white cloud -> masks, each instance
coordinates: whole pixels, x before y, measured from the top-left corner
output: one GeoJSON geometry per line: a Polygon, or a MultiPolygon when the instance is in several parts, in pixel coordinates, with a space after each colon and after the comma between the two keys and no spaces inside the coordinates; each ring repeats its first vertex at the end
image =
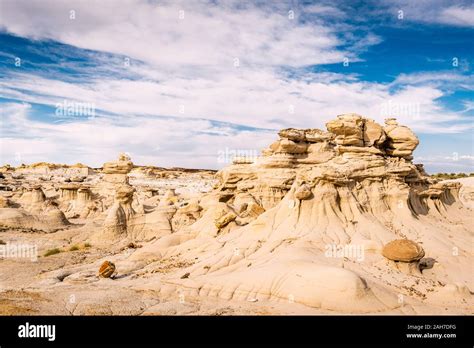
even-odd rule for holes
{"type": "Polygon", "coordinates": [[[402,10],[404,15],[403,19],[411,21],[435,24],[449,25],[463,27],[474,27],[474,6],[470,0],[457,0],[455,5],[452,0],[422,0],[418,1],[404,0],[387,0],[383,2],[387,8],[386,12],[398,15],[398,11],[402,10]]]}
{"type": "Polygon", "coordinates": [[[330,16],[340,18],[345,18],[346,14],[341,10],[336,7],[320,4],[313,4],[304,8],[304,12],[306,13],[315,14],[322,14],[325,16],[330,16]]]}
{"type": "MultiPolygon", "coordinates": [[[[106,118],[87,119],[75,118],[63,123],[50,124],[35,120],[31,116],[34,112],[28,103],[10,103],[3,105],[2,112],[0,155],[2,162],[17,165],[42,161],[51,161],[70,164],[80,162],[93,166],[101,166],[103,162],[116,158],[119,152],[129,152],[135,163],[168,167],[179,166],[194,168],[219,168],[227,164],[220,161],[222,152],[243,151],[258,153],[277,138],[276,132],[261,130],[241,130],[222,124],[217,124],[204,120],[165,119],[148,117],[106,118]]],[[[442,171],[473,171],[474,157],[470,154],[460,153],[449,156],[436,156],[416,157],[415,162],[424,163],[431,172],[442,171]]]]}
{"type": "Polygon", "coordinates": [[[0,155],[2,162],[14,165],[43,161],[66,163],[82,162],[94,166],[101,166],[103,162],[116,158],[119,152],[129,152],[136,163],[170,167],[177,166],[196,168],[217,168],[226,164],[219,161],[219,151],[232,150],[244,150],[259,152],[277,137],[274,133],[261,130],[250,131],[233,129],[223,125],[217,126],[205,120],[184,120],[138,117],[115,119],[98,118],[90,120],[75,118],[64,123],[52,124],[36,121],[29,117],[31,106],[25,103],[10,103],[3,106],[2,121],[0,129],[2,137],[0,155]]]}
{"type": "MultiPolygon", "coordinates": [[[[124,0],[119,3],[104,1],[97,4],[90,1],[25,1],[1,0],[0,26],[17,35],[39,39],[51,39],[81,48],[115,54],[108,57],[93,51],[87,54],[99,61],[108,73],[89,70],[93,78],[61,81],[62,76],[26,73],[20,68],[0,79],[0,93],[3,97],[52,106],[64,100],[91,103],[101,112],[117,114],[112,118],[79,119],[55,124],[28,119],[28,104],[11,104],[4,112],[6,120],[2,129],[2,161],[14,161],[15,152],[21,153],[27,162],[46,160],[69,162],[83,161],[97,166],[122,151],[130,152],[138,163],[168,166],[216,167],[217,151],[227,148],[241,149],[242,145],[258,151],[270,143],[276,134],[260,130],[238,131],[221,124],[226,122],[253,127],[277,129],[285,127],[322,128],[327,121],[342,113],[354,112],[373,118],[382,124],[385,117],[398,116],[400,122],[420,132],[437,133],[454,133],[472,130],[472,124],[465,116],[444,110],[436,100],[445,94],[435,75],[423,74],[402,75],[392,84],[359,81],[353,74],[310,73],[305,66],[341,62],[345,56],[352,61],[359,60],[358,54],[382,39],[370,32],[363,37],[356,37],[348,32],[343,35],[325,19],[337,20],[346,16],[344,12],[328,5],[315,5],[294,11],[305,11],[317,20],[309,22],[289,18],[287,5],[277,2],[261,7],[246,3],[223,1],[215,3],[201,1],[163,2],[124,0]],[[131,58],[130,68],[116,54],[131,58]],[[75,11],[75,19],[70,19],[70,10],[75,11]],[[180,19],[180,10],[184,10],[184,18],[180,19]],[[217,127],[210,120],[221,122],[217,127]],[[155,116],[170,116],[166,120],[155,116]]],[[[472,86],[472,81],[459,74],[447,72],[442,83],[454,82],[472,86]]]]}
{"type": "Polygon", "coordinates": [[[425,85],[427,84],[446,87],[455,85],[459,89],[459,85],[468,90],[474,90],[474,77],[471,75],[464,75],[459,73],[455,71],[439,71],[435,72],[419,72],[408,74],[400,74],[395,80],[392,84],[395,85],[418,85],[422,84],[425,85]]]}
{"type": "Polygon", "coordinates": [[[461,26],[474,27],[474,6],[471,5],[470,7],[454,6],[449,7],[442,10],[440,14],[439,20],[443,23],[457,25],[461,26]]]}
{"type": "Polygon", "coordinates": [[[462,110],[463,114],[464,112],[468,112],[472,110],[474,110],[474,101],[470,100],[465,100],[464,102],[463,100],[464,109],[462,110]]]}
{"type": "Polygon", "coordinates": [[[99,110],[128,117],[136,115],[165,116],[184,118],[207,119],[238,124],[251,127],[277,129],[284,127],[323,127],[328,120],[341,113],[356,112],[383,123],[384,118],[396,116],[400,122],[425,133],[451,133],[472,129],[472,122],[461,114],[446,111],[436,102],[443,94],[443,90],[428,86],[405,86],[391,92],[391,86],[372,82],[360,82],[341,74],[320,74],[310,73],[289,79],[273,72],[253,70],[226,74],[217,77],[186,79],[162,75],[158,82],[150,80],[130,80],[110,78],[91,81],[85,85],[48,79],[26,74],[16,74],[0,81],[0,92],[4,97],[53,106],[66,100],[92,104],[99,110]]]}
{"type": "Polygon", "coordinates": [[[165,68],[188,66],[204,66],[219,69],[232,69],[236,57],[242,66],[253,66],[258,63],[267,66],[299,66],[340,62],[347,54],[336,47],[342,43],[333,29],[322,24],[302,23],[288,17],[288,10],[271,3],[262,9],[248,2],[221,1],[216,4],[209,1],[178,1],[155,2],[140,0],[128,0],[118,3],[110,1],[94,2],[77,0],[73,1],[44,0],[23,1],[4,0],[2,4],[2,13],[0,25],[12,33],[27,37],[52,39],[78,47],[120,54],[165,68]],[[75,19],[70,19],[70,11],[75,11],[75,19]]]}
{"type": "Polygon", "coordinates": [[[433,174],[435,173],[446,172],[450,173],[453,172],[462,172],[469,173],[474,172],[474,156],[472,155],[455,152],[449,155],[445,155],[437,154],[439,155],[421,156],[415,156],[414,161],[416,163],[423,163],[428,170],[428,172],[433,174]]]}

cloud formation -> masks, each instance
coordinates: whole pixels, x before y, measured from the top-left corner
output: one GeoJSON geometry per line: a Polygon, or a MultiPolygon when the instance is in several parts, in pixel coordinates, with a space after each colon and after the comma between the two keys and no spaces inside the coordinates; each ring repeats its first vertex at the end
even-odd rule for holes
{"type": "Polygon", "coordinates": [[[403,18],[409,21],[436,24],[450,25],[454,26],[472,28],[474,27],[474,6],[471,0],[459,0],[455,1],[449,0],[422,0],[418,1],[404,0],[385,0],[386,9],[382,12],[391,13],[395,16],[399,15],[399,11],[403,11],[403,18]]]}
{"type": "MultiPolygon", "coordinates": [[[[15,55],[7,50],[2,53],[11,63],[0,79],[0,96],[9,102],[2,105],[2,162],[17,161],[19,152],[25,161],[48,160],[70,162],[73,157],[97,166],[120,151],[127,151],[143,163],[217,168],[223,165],[216,162],[217,152],[226,148],[260,150],[273,139],[275,130],[285,127],[324,128],[325,122],[341,113],[356,112],[382,123],[385,117],[395,117],[418,132],[437,134],[471,132],[473,125],[468,112],[454,112],[442,106],[440,99],[457,90],[473,91],[473,79],[461,70],[430,72],[402,73],[391,82],[366,81],[344,65],[364,61],[363,54],[384,41],[368,25],[353,25],[348,7],[326,2],[306,6],[292,2],[259,3],[230,1],[157,1],[131,0],[101,2],[44,0],[22,1],[2,0],[0,15],[0,29],[32,40],[33,49],[50,59],[47,63],[24,57],[22,67],[13,67],[15,55]],[[97,110],[97,117],[60,120],[54,117],[54,107],[63,101],[93,104],[97,110]],[[340,72],[329,72],[323,68],[329,65],[341,66],[340,72]],[[47,106],[47,111],[42,110],[40,120],[35,114],[37,105],[47,106]]],[[[441,2],[427,10],[426,20],[460,25],[461,20],[469,22],[465,14],[469,7],[458,5],[453,9],[441,2]]],[[[426,6],[400,2],[399,6],[382,8],[386,14],[401,6],[412,15],[425,10],[426,6]]]]}
{"type": "Polygon", "coordinates": [[[276,3],[261,7],[254,5],[250,2],[224,1],[169,1],[152,2],[140,0],[128,0],[119,2],[103,1],[92,7],[89,1],[63,1],[51,0],[15,1],[7,0],[2,3],[2,15],[0,25],[10,32],[25,37],[56,40],[77,47],[118,54],[168,69],[185,66],[229,70],[233,68],[236,58],[242,66],[264,65],[269,66],[300,66],[341,62],[347,54],[338,48],[342,43],[333,29],[324,25],[322,20],[333,8],[326,6],[322,12],[316,13],[322,22],[301,23],[298,19],[299,11],[276,3]],[[289,12],[293,10],[293,18],[289,12]]]}
{"type": "Polygon", "coordinates": [[[117,157],[119,152],[128,152],[136,163],[170,167],[179,166],[194,168],[217,168],[228,164],[219,157],[219,152],[235,150],[259,152],[276,137],[273,131],[236,129],[225,124],[217,124],[204,120],[180,120],[165,118],[148,117],[100,118],[88,119],[75,116],[65,122],[50,124],[35,120],[31,116],[33,107],[26,103],[4,103],[0,130],[2,137],[0,152],[3,161],[14,165],[44,161],[49,161],[53,157],[57,162],[70,164],[81,162],[93,166],[100,166],[107,160],[117,157]]]}

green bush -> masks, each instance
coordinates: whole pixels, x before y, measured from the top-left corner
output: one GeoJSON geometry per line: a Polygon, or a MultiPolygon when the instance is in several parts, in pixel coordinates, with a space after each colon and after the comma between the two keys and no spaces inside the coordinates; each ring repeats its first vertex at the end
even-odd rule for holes
{"type": "Polygon", "coordinates": [[[53,255],[60,253],[61,253],[61,250],[57,248],[55,248],[48,250],[44,255],[45,257],[53,255]]]}
{"type": "Polygon", "coordinates": [[[474,173],[466,174],[468,173],[437,173],[430,176],[440,179],[454,179],[470,177],[474,176],[474,173]]]}

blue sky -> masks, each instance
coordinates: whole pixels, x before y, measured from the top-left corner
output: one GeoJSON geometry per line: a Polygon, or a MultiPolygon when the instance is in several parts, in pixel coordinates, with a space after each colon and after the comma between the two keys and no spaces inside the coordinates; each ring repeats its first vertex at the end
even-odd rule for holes
{"type": "Polygon", "coordinates": [[[429,172],[474,172],[473,118],[474,114],[474,80],[472,74],[474,62],[474,6],[472,1],[274,1],[160,1],[122,0],[116,1],[0,0],[0,95],[1,121],[0,164],[16,165],[41,161],[68,163],[82,162],[97,167],[121,153],[128,152],[136,164],[206,168],[219,168],[225,165],[218,154],[231,150],[257,152],[275,140],[277,130],[286,127],[324,128],[325,123],[341,113],[355,112],[381,122],[388,117],[397,117],[399,122],[415,130],[421,142],[415,153],[415,162],[424,164],[429,172]]]}

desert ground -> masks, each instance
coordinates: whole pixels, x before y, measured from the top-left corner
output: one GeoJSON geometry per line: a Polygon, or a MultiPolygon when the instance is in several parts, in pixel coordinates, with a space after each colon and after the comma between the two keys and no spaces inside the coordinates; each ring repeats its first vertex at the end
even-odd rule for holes
{"type": "Polygon", "coordinates": [[[63,165],[44,162],[16,167],[1,167],[0,192],[0,315],[205,315],[364,314],[474,314],[473,290],[474,178],[440,181],[429,176],[420,164],[414,164],[412,153],[420,142],[413,132],[393,119],[387,119],[384,126],[356,114],[344,114],[326,122],[327,129],[284,129],[275,135],[275,141],[257,157],[236,157],[230,165],[218,171],[137,166],[126,153],[96,169],[83,164],[63,165]]]}

